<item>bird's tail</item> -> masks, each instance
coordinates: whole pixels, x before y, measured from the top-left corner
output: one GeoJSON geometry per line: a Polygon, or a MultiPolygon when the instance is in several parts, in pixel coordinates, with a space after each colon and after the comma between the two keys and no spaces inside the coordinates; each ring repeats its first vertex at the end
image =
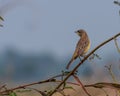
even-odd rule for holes
{"type": "Polygon", "coordinates": [[[68,64],[67,63],[66,69],[69,69],[70,66],[73,61],[73,59],[71,59],[68,64]]]}

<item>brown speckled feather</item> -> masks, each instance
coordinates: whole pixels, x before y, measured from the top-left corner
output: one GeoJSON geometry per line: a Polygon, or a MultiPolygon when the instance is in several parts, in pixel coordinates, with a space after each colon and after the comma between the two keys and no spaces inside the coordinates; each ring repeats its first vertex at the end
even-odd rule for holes
{"type": "Polygon", "coordinates": [[[84,30],[80,30],[76,31],[81,33],[77,35],[81,35],[79,36],[81,37],[76,46],[76,48],[72,57],[68,64],[67,63],[66,69],[68,69],[71,63],[77,58],[84,55],[84,53],[85,55],[88,50],[89,50],[90,46],[90,41],[87,34],[84,30]]]}

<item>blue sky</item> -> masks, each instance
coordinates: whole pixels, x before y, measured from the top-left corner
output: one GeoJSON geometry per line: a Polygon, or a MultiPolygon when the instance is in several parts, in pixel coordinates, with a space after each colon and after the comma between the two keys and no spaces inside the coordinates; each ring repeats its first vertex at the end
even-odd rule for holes
{"type": "MultiPolygon", "coordinates": [[[[72,54],[75,48],[75,46],[79,38],[74,32],[75,31],[79,29],[85,29],[87,32],[91,40],[91,50],[97,45],[108,38],[120,32],[120,25],[119,6],[114,5],[113,2],[115,0],[0,0],[0,14],[5,20],[4,22],[0,22],[5,26],[2,28],[0,28],[0,53],[8,47],[12,47],[15,48],[19,51],[24,52],[44,52],[42,51],[50,52],[57,55],[58,56],[67,56],[68,54],[72,54]]],[[[114,45],[113,47],[113,43],[112,43],[103,48],[105,52],[110,52],[114,49],[116,51],[114,45]]]]}

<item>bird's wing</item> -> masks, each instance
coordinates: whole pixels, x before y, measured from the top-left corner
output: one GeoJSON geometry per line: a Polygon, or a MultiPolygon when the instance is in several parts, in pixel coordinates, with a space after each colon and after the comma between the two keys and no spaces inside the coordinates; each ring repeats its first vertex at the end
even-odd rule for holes
{"type": "Polygon", "coordinates": [[[76,47],[76,48],[72,57],[72,59],[76,59],[79,55],[80,57],[80,55],[83,51],[82,47],[83,43],[81,39],[80,39],[77,44],[76,47]]]}
{"type": "Polygon", "coordinates": [[[87,46],[89,42],[88,42],[87,38],[81,38],[78,42],[76,47],[77,51],[76,49],[78,56],[82,56],[84,53],[84,51],[87,46]]]}

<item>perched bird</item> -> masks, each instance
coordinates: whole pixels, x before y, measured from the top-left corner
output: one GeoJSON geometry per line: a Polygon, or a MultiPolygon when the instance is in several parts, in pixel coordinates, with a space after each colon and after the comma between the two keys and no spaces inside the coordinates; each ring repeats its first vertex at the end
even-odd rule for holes
{"type": "Polygon", "coordinates": [[[80,57],[78,58],[82,57],[86,56],[85,55],[88,51],[90,47],[90,41],[88,36],[85,30],[81,29],[75,32],[75,33],[79,34],[77,35],[80,36],[80,40],[78,42],[76,46],[76,48],[72,57],[68,64],[67,63],[66,69],[69,69],[70,64],[77,58],[80,57]]]}

